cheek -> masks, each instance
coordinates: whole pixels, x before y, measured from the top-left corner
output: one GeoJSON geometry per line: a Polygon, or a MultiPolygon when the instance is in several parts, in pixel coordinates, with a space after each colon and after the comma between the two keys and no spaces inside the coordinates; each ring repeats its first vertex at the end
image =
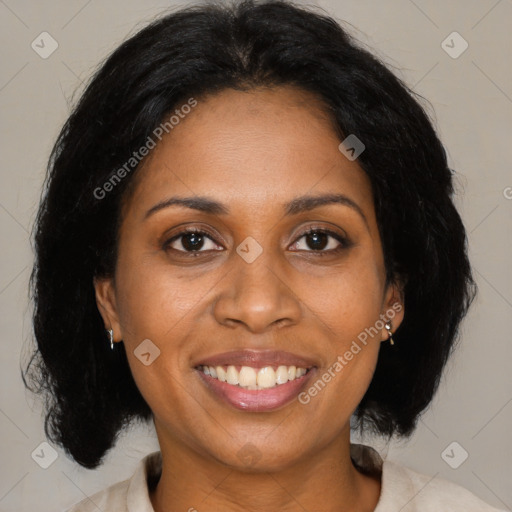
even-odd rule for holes
{"type": "Polygon", "coordinates": [[[184,332],[188,321],[187,317],[215,284],[215,276],[211,273],[197,274],[170,267],[164,256],[156,258],[154,253],[147,255],[142,254],[137,257],[134,250],[131,255],[119,261],[116,277],[118,284],[118,310],[125,337],[124,341],[131,344],[146,338],[154,339],[156,344],[166,346],[169,340],[175,341],[178,337],[176,332],[184,332]]]}
{"type": "Polygon", "coordinates": [[[358,335],[376,324],[381,312],[383,292],[383,281],[374,260],[370,260],[363,256],[352,258],[350,263],[343,267],[335,269],[323,278],[305,279],[302,297],[307,305],[322,321],[329,329],[331,339],[333,339],[340,350],[352,340],[357,339],[358,335]]]}
{"type": "MultiPolygon", "coordinates": [[[[155,253],[146,255],[127,248],[118,263],[116,276],[118,292],[118,311],[123,334],[123,341],[131,371],[138,388],[152,409],[156,411],[165,410],[170,402],[176,409],[183,399],[183,390],[190,386],[190,346],[197,346],[198,340],[190,339],[197,330],[198,315],[204,310],[204,302],[208,300],[208,292],[214,289],[221,276],[213,272],[193,272],[169,266],[164,257],[156,257],[155,253]],[[149,351],[150,356],[140,357],[149,351]]],[[[183,409],[181,418],[187,414],[183,409]]]]}
{"type": "Polygon", "coordinates": [[[369,256],[360,254],[347,261],[347,265],[334,270],[328,277],[310,280],[304,288],[304,297],[308,297],[307,302],[320,322],[317,322],[324,330],[328,344],[325,348],[325,366],[317,375],[316,389],[309,388],[312,394],[324,395],[323,405],[319,402],[316,407],[334,407],[348,414],[355,409],[369,386],[377,363],[382,333],[378,323],[381,312],[383,291],[383,280],[377,263],[369,256]],[[325,385],[318,381],[329,382],[325,385]]]}
{"type": "Polygon", "coordinates": [[[164,263],[155,262],[155,258],[149,263],[150,258],[138,257],[133,254],[118,263],[116,278],[118,285],[118,311],[123,333],[123,340],[131,372],[138,388],[155,415],[181,418],[174,427],[183,423],[190,414],[187,397],[190,391],[190,369],[188,358],[190,341],[189,333],[194,333],[194,308],[198,307],[209,286],[204,289],[202,285],[207,276],[191,282],[190,275],[180,277],[180,272],[175,270],[171,271],[164,263]]]}

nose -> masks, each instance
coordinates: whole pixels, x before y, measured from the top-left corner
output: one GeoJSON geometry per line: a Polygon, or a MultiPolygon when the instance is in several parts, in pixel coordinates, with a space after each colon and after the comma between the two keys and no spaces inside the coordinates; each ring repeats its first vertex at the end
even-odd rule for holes
{"type": "Polygon", "coordinates": [[[219,296],[214,305],[213,310],[215,318],[220,324],[234,328],[241,324],[252,333],[262,333],[273,327],[297,324],[302,314],[301,302],[290,282],[290,276],[284,270],[286,263],[276,263],[276,259],[266,250],[254,261],[249,264],[236,254],[233,255],[232,270],[227,275],[219,296]]]}

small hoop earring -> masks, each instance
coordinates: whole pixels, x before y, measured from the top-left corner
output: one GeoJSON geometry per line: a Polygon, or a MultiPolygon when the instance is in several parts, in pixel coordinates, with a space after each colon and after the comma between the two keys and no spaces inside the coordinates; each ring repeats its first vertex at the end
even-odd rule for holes
{"type": "Polygon", "coordinates": [[[389,335],[388,340],[389,338],[390,344],[390,345],[394,345],[394,341],[392,337],[393,334],[391,329],[391,325],[389,321],[385,323],[385,327],[389,335]]]}
{"type": "Polygon", "coordinates": [[[113,329],[109,329],[107,332],[109,333],[110,342],[111,350],[115,349],[114,348],[114,340],[113,329]]]}

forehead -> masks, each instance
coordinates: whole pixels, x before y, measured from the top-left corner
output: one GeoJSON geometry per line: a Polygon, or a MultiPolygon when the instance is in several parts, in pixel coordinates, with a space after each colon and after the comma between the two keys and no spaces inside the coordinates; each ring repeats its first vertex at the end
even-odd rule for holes
{"type": "Polygon", "coordinates": [[[209,196],[229,205],[233,213],[244,208],[275,207],[303,194],[340,193],[347,195],[365,209],[373,209],[373,201],[369,179],[356,161],[349,161],[339,150],[340,138],[324,104],[314,94],[289,86],[283,86],[270,89],[266,88],[238,91],[229,89],[197,100],[197,106],[187,115],[157,144],[137,172],[135,186],[129,202],[130,213],[140,218],[149,208],[169,195],[194,195],[209,196]]]}

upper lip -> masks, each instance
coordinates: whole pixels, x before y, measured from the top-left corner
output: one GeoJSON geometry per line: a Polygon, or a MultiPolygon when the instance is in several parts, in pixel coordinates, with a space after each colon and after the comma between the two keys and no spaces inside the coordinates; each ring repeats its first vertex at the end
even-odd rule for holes
{"type": "Polygon", "coordinates": [[[266,366],[293,366],[307,368],[315,367],[315,362],[308,357],[302,356],[285,351],[263,350],[254,350],[245,349],[221,353],[200,360],[196,366],[204,365],[205,366],[225,366],[234,365],[259,367],[266,366]]]}

